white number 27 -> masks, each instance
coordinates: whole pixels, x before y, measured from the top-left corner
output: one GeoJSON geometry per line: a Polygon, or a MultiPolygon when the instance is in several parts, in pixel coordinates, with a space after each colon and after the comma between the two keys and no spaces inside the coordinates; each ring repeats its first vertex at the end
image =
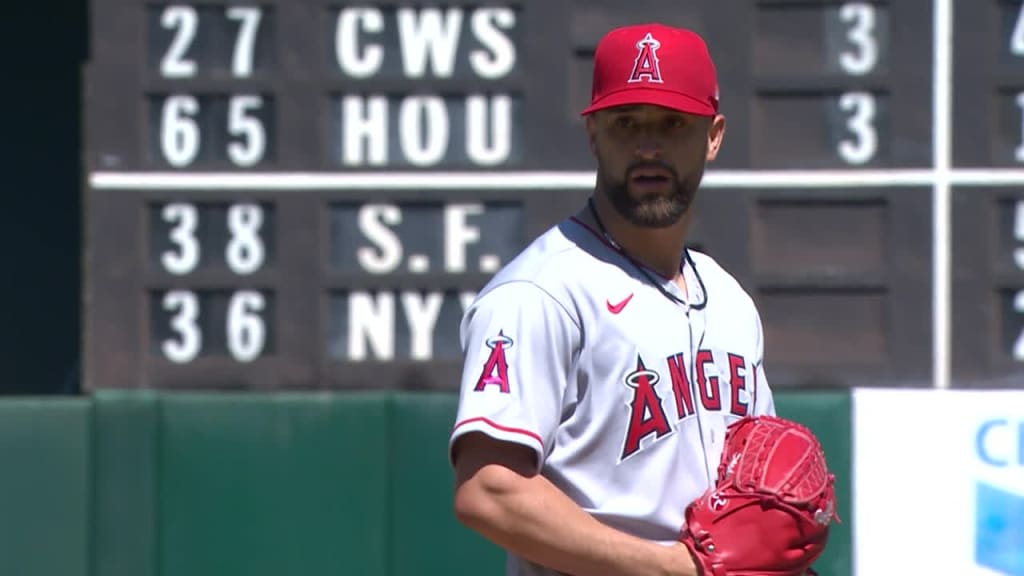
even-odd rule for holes
{"type": "MultiPolygon", "coordinates": [[[[166,78],[187,78],[196,76],[198,66],[195,60],[186,56],[198,34],[200,16],[194,6],[176,4],[167,6],[160,15],[160,23],[163,28],[173,32],[173,37],[167,51],[161,61],[160,72],[166,78]]],[[[226,9],[226,19],[239,23],[231,61],[232,76],[243,78],[250,77],[253,73],[255,48],[263,11],[259,7],[239,6],[231,6],[226,9]]]]}

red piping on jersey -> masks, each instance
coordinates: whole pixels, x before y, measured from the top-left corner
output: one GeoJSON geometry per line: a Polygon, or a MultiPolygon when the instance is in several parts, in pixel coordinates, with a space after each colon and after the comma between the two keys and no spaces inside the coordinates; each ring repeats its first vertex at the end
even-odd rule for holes
{"type": "Polygon", "coordinates": [[[477,422],[482,422],[498,430],[527,436],[537,441],[543,450],[543,441],[539,435],[533,432],[528,430],[500,425],[485,417],[475,417],[460,422],[455,425],[453,429],[453,433],[461,427],[465,425],[477,422]]]}
{"type": "MultiPolygon", "coordinates": [[[[571,220],[593,235],[602,243],[615,252],[624,255],[621,250],[613,245],[599,232],[595,230],[574,216],[570,217],[571,220]]],[[[667,281],[673,280],[673,278],[662,274],[661,273],[646,266],[643,267],[667,281]]]]}

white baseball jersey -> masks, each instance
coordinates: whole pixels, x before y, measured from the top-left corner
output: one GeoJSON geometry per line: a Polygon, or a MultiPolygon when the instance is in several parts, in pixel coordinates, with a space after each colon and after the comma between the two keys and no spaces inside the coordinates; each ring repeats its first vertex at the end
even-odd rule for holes
{"type": "MultiPolygon", "coordinates": [[[[649,270],[642,272],[599,233],[578,220],[570,218],[542,235],[492,278],[466,312],[460,330],[465,359],[456,420],[449,443],[472,430],[534,449],[541,473],[595,518],[626,533],[667,544],[675,541],[684,522],[684,509],[714,481],[727,425],[748,414],[774,414],[774,403],[762,368],[763,340],[760,317],[748,293],[710,257],[692,251],[683,266],[688,296],[673,282],[649,270]]],[[[509,576],[550,576],[556,573],[510,554],[506,570],[509,576]]]]}

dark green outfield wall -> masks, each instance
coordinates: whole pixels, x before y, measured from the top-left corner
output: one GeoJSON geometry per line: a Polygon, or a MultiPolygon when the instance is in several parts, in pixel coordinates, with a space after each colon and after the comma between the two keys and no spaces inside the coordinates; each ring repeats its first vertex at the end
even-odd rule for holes
{"type": "MultiPolygon", "coordinates": [[[[454,416],[455,397],[449,394],[179,394],[144,392],[105,392],[88,399],[0,400],[0,576],[313,576],[334,575],[387,576],[476,576],[503,573],[503,553],[457,523],[451,513],[451,473],[446,460],[447,435],[454,416]]],[[[829,576],[850,575],[850,399],[847,393],[780,393],[776,394],[779,414],[808,424],[824,442],[830,464],[838,476],[843,524],[837,526],[818,569],[829,576]]]]}

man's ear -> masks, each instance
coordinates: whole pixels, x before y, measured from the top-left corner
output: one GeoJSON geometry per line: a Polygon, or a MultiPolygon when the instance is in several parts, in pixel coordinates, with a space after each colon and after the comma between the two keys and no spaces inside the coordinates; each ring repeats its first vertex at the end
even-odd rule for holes
{"type": "Polygon", "coordinates": [[[708,131],[708,135],[706,161],[710,162],[716,159],[724,137],[726,126],[726,120],[724,115],[719,114],[713,117],[708,131]]]}
{"type": "Polygon", "coordinates": [[[592,153],[596,156],[596,140],[597,126],[594,113],[586,115],[585,120],[585,126],[589,147],[592,153]]]}

